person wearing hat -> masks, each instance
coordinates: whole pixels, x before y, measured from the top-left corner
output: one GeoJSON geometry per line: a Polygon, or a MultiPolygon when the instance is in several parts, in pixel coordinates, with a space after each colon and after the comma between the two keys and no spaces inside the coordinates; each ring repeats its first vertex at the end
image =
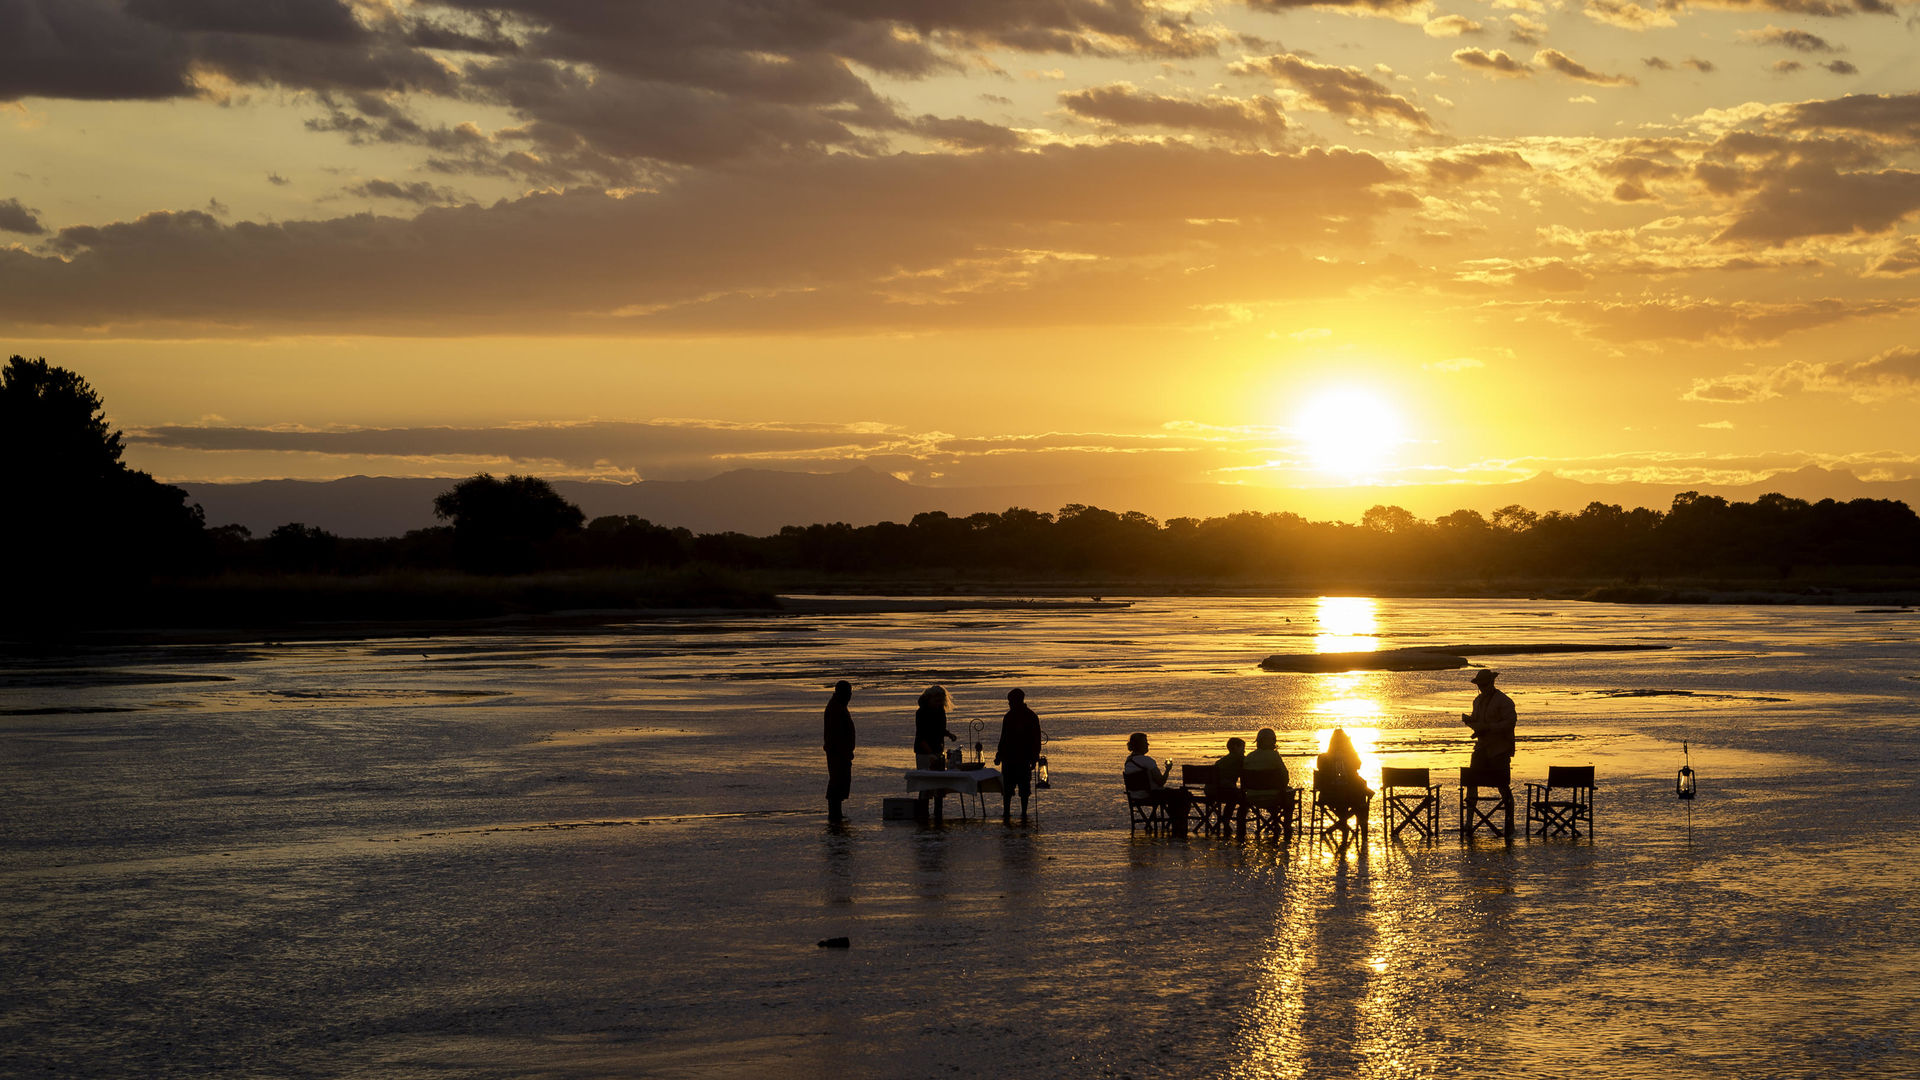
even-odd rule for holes
{"type": "MultiPolygon", "coordinates": [[[[1514,814],[1510,775],[1511,759],[1515,750],[1516,711],[1512,699],[1493,685],[1500,673],[1489,669],[1479,669],[1470,681],[1480,689],[1470,713],[1462,714],[1463,721],[1474,733],[1475,744],[1469,766],[1478,778],[1497,778],[1505,809],[1504,837],[1512,839],[1514,827],[1514,814]]],[[[1478,797],[1478,786],[1468,788],[1467,797],[1470,802],[1478,797]]]]}

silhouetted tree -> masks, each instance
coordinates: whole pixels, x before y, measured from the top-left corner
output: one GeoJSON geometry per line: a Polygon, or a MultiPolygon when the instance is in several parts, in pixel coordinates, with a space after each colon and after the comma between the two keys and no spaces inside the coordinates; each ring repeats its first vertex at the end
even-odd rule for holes
{"type": "Polygon", "coordinates": [[[553,543],[578,531],[584,520],[583,512],[556,493],[546,481],[537,477],[510,475],[502,481],[485,472],[461,482],[434,499],[435,517],[452,522],[455,558],[463,567],[485,573],[516,573],[537,568],[553,543]]]}
{"type": "Polygon", "coordinates": [[[315,572],[334,569],[340,539],[326,530],[295,521],[276,527],[262,543],[269,566],[282,571],[315,572]]]}
{"type": "Polygon", "coordinates": [[[100,397],[82,376],[39,359],[12,356],[0,376],[0,468],[10,504],[7,524],[0,531],[0,547],[15,612],[41,614],[56,607],[66,610],[119,597],[123,590],[155,574],[198,569],[207,552],[200,506],[186,503],[186,493],[122,463],[122,434],[109,426],[100,397]]]}
{"type": "Polygon", "coordinates": [[[1413,531],[1420,523],[1419,519],[1409,511],[1396,505],[1375,505],[1364,512],[1361,522],[1362,527],[1373,531],[1391,534],[1413,531]]]}

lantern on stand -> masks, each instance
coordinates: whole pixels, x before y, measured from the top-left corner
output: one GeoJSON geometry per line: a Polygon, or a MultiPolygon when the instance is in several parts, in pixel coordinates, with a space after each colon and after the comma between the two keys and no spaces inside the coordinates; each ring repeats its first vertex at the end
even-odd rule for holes
{"type": "Polygon", "coordinates": [[[1036,760],[1034,770],[1034,786],[1039,789],[1050,789],[1050,784],[1048,765],[1048,758],[1045,752],[1046,745],[1050,740],[1043,728],[1041,734],[1041,752],[1036,760]]]}
{"type": "Polygon", "coordinates": [[[1678,771],[1676,778],[1676,794],[1679,800],[1692,801],[1697,793],[1695,772],[1690,768],[1690,753],[1687,742],[1683,741],[1683,765],[1678,771]]]}

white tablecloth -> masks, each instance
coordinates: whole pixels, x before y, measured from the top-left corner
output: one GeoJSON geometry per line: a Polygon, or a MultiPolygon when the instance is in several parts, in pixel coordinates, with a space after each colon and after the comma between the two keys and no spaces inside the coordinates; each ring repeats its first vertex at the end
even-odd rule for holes
{"type": "Polygon", "coordinates": [[[1001,773],[996,769],[984,768],[975,770],[933,770],[915,769],[904,772],[908,789],[918,792],[954,791],[964,794],[998,793],[1002,791],[1001,773]]]}

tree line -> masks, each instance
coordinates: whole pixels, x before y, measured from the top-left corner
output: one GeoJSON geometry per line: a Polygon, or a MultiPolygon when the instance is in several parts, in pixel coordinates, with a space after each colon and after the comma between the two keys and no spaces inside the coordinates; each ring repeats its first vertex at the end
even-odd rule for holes
{"type": "Polygon", "coordinates": [[[537,477],[480,475],[455,484],[435,499],[435,513],[449,524],[385,539],[347,539],[295,522],[256,540],[235,525],[216,530],[220,568],[286,572],[367,573],[403,568],[454,568],[488,575],[589,568],[671,569],[700,564],[739,570],[875,577],[911,575],[993,578],[1139,579],[1232,581],[1555,578],[1637,579],[1702,574],[1785,579],[1814,568],[1880,568],[1908,572],[1920,566],[1920,518],[1904,502],[1872,499],[1807,501],[1770,493],[1747,503],[1686,491],[1664,512],[1595,502],[1576,513],[1538,513],[1514,504],[1487,516],[1463,509],[1427,522],[1398,506],[1374,506],[1356,523],[1310,521],[1294,513],[1246,513],[1160,522],[1148,515],[1074,504],[1051,513],[1022,508],[957,517],[933,510],[903,523],[794,525],[767,536],[693,532],[630,516],[586,517],[537,477]]]}
{"type": "Polygon", "coordinates": [[[1427,521],[1398,506],[1374,506],[1356,523],[1313,521],[1289,512],[1161,520],[1074,503],[1051,513],[1022,508],[957,517],[932,510],[903,523],[791,525],[769,536],[692,532],[629,516],[587,517],[538,477],[481,474],[453,484],[433,500],[439,526],[381,539],[344,538],[303,522],[288,522],[259,537],[238,524],[209,527],[184,492],[122,463],[121,433],[110,429],[99,397],[81,376],[46,363],[14,356],[0,375],[0,460],[11,475],[16,517],[0,535],[15,611],[100,602],[152,578],[206,578],[224,575],[368,575],[427,569],[496,576],[585,569],[683,571],[691,566],[758,572],[764,577],[935,578],[1272,582],[1489,580],[1526,578],[1634,580],[1679,575],[1788,578],[1814,568],[1877,568],[1908,575],[1920,564],[1920,518],[1903,502],[1872,499],[1806,501],[1772,493],[1746,503],[1686,491],[1665,512],[1595,502],[1576,513],[1538,513],[1514,504],[1487,515],[1464,509],[1427,521]]]}

